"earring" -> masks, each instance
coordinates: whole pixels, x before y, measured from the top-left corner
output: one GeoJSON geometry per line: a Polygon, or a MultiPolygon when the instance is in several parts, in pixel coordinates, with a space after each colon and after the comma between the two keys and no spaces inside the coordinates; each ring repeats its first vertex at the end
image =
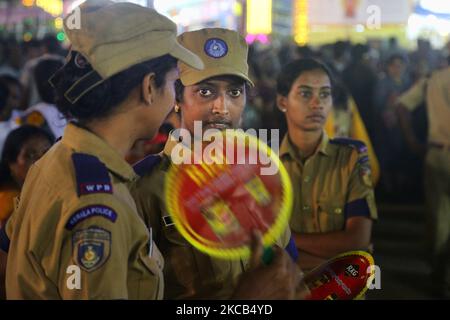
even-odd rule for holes
{"type": "Polygon", "coordinates": [[[281,110],[284,114],[286,111],[286,109],[281,109],[281,110]]]}
{"type": "Polygon", "coordinates": [[[178,113],[180,112],[180,107],[177,105],[175,105],[174,110],[177,114],[178,113]]]}

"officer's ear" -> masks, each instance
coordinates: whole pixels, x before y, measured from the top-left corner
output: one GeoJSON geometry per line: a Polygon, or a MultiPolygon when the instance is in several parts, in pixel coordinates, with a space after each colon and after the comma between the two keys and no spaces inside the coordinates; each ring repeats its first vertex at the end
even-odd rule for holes
{"type": "Polygon", "coordinates": [[[276,100],[278,109],[284,113],[287,109],[287,97],[283,96],[284,95],[277,94],[277,96],[276,100]]]}
{"type": "Polygon", "coordinates": [[[141,86],[141,98],[143,102],[147,105],[152,105],[155,98],[156,89],[155,82],[155,73],[150,73],[146,75],[145,75],[142,81],[141,86]]]}

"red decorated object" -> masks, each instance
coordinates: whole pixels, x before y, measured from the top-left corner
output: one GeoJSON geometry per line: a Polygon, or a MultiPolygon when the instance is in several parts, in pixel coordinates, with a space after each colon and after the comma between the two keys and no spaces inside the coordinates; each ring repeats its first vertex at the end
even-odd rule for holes
{"type": "Polygon", "coordinates": [[[236,143],[231,144],[232,152],[226,153],[230,146],[228,139],[222,153],[215,155],[213,161],[202,148],[203,159],[199,163],[173,165],[165,186],[171,191],[166,193],[168,197],[168,209],[180,233],[189,241],[200,250],[212,255],[228,259],[235,259],[248,256],[249,251],[248,246],[251,230],[258,229],[264,236],[264,242],[268,245],[273,243],[286,227],[292,203],[291,187],[287,175],[275,154],[268,156],[266,151],[258,153],[256,148],[261,147],[255,139],[253,143],[242,144],[236,143]],[[278,168],[273,174],[267,175],[261,174],[266,167],[269,157],[274,159],[278,168]],[[258,156],[254,161],[250,161],[252,152],[258,156]]]}
{"type": "Polygon", "coordinates": [[[314,269],[305,276],[305,282],[311,292],[307,300],[351,300],[361,298],[364,294],[372,280],[374,276],[374,262],[372,256],[366,252],[358,251],[353,251],[340,255],[314,269]]]}

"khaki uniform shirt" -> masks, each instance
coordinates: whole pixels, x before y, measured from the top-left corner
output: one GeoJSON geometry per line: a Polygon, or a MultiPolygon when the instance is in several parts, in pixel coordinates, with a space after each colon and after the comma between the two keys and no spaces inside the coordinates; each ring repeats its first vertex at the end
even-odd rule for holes
{"type": "Polygon", "coordinates": [[[450,114],[450,66],[445,69],[436,72],[428,79],[424,78],[419,81],[399,98],[398,102],[402,104],[411,111],[415,110],[421,104],[426,100],[429,127],[428,131],[428,140],[431,142],[445,145],[450,148],[450,128],[449,124],[450,114]]]}
{"type": "Polygon", "coordinates": [[[280,150],[280,157],[291,179],[294,193],[294,201],[293,210],[290,222],[290,226],[293,231],[299,233],[321,233],[344,230],[346,219],[355,216],[364,216],[376,220],[377,215],[370,171],[370,166],[365,145],[359,141],[342,138],[330,140],[324,131],[320,145],[315,153],[303,162],[296,148],[290,141],[287,134],[283,140],[280,150]]]}
{"type": "Polygon", "coordinates": [[[7,225],[7,233],[10,239],[6,285],[8,299],[157,299],[163,296],[163,258],[149,236],[149,231],[138,214],[127,185],[137,178],[133,170],[114,149],[96,135],[73,124],[69,124],[61,141],[56,144],[30,169],[16,209],[7,225]]]}
{"type": "MultiPolygon", "coordinates": [[[[237,283],[238,278],[247,267],[247,262],[240,260],[235,261],[213,258],[201,252],[188,243],[177,230],[166,208],[164,188],[166,174],[171,164],[170,155],[177,142],[174,138],[170,137],[160,157],[155,161],[155,156],[148,157],[135,166],[135,171],[143,175],[131,190],[139,211],[143,213],[143,217],[152,227],[154,238],[165,259],[164,277],[165,281],[165,299],[225,299],[230,298],[237,283]],[[141,169],[136,168],[141,165],[141,169]]],[[[277,244],[285,248],[290,238],[290,232],[288,228],[277,244]]]]}

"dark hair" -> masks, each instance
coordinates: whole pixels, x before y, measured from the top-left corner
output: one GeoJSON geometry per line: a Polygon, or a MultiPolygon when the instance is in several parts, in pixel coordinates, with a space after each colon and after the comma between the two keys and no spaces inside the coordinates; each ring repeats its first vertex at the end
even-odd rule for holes
{"type": "Polygon", "coordinates": [[[2,44],[3,44],[2,48],[0,47],[2,50],[3,59],[7,62],[10,57],[11,53],[15,47],[19,46],[19,43],[13,38],[7,38],[9,39],[4,39],[2,44]]]}
{"type": "Polygon", "coordinates": [[[53,137],[45,130],[41,128],[29,125],[25,125],[11,131],[6,138],[1,156],[0,165],[0,184],[2,185],[14,183],[10,171],[9,164],[16,162],[17,158],[18,157],[23,146],[29,139],[36,137],[42,137],[46,139],[51,143],[55,142],[54,141],[53,137]]]}
{"type": "Polygon", "coordinates": [[[334,80],[331,71],[322,63],[316,60],[312,59],[299,59],[285,65],[282,69],[277,79],[277,93],[283,96],[287,96],[289,93],[294,82],[302,73],[315,70],[321,70],[326,73],[330,80],[331,86],[333,89],[334,80]]]}
{"type": "Polygon", "coordinates": [[[398,43],[398,41],[396,37],[390,37],[388,40],[389,45],[392,46],[396,46],[398,43]]]}
{"type": "Polygon", "coordinates": [[[308,46],[298,46],[296,49],[298,54],[299,54],[301,58],[305,59],[309,59],[313,57],[314,55],[314,53],[312,49],[308,46]]]}
{"type": "Polygon", "coordinates": [[[45,47],[48,53],[54,54],[58,54],[61,53],[62,49],[60,43],[57,39],[56,35],[54,34],[48,34],[42,39],[41,44],[41,46],[45,47]]]}
{"type": "Polygon", "coordinates": [[[351,49],[351,53],[352,63],[357,63],[362,61],[367,53],[369,52],[369,48],[367,45],[361,44],[355,44],[351,49]]]}
{"type": "Polygon", "coordinates": [[[4,108],[6,105],[9,95],[9,91],[8,87],[4,82],[0,81],[0,114],[2,113],[4,108]]]}
{"type": "MultiPolygon", "coordinates": [[[[22,85],[18,79],[12,76],[8,75],[2,75],[4,76],[0,76],[0,118],[3,117],[10,117],[10,112],[11,114],[12,110],[5,110],[6,105],[8,101],[8,99],[11,93],[10,90],[10,85],[14,85],[22,89],[22,85]]],[[[2,119],[5,120],[9,120],[7,119],[2,119]]]]}
{"type": "Polygon", "coordinates": [[[39,62],[34,69],[34,78],[39,95],[43,102],[51,104],[55,104],[55,91],[48,81],[51,76],[59,69],[63,66],[63,62],[61,60],[52,58],[47,58],[49,59],[44,59],[39,62]]]}
{"type": "Polygon", "coordinates": [[[343,57],[348,50],[349,46],[347,42],[341,41],[337,41],[332,45],[333,55],[335,58],[339,58],[343,57]]]}
{"type": "Polygon", "coordinates": [[[1,75],[0,77],[0,81],[9,86],[10,85],[15,85],[21,88],[22,88],[22,85],[18,78],[15,77],[10,75],[1,75]]]}
{"type": "MultiPolygon", "coordinates": [[[[249,86],[248,82],[244,79],[238,76],[234,75],[228,75],[224,74],[226,75],[220,75],[211,77],[203,80],[199,82],[199,83],[207,81],[212,79],[229,81],[233,81],[239,84],[244,84],[247,92],[249,91],[249,86]]],[[[176,102],[179,102],[177,103],[183,102],[183,98],[184,90],[185,87],[182,83],[180,79],[179,79],[175,82],[175,86],[176,102]]]]}
{"type": "MultiPolygon", "coordinates": [[[[58,78],[54,84],[56,91],[56,104],[59,111],[69,119],[74,118],[80,122],[84,122],[109,116],[119,104],[123,102],[129,95],[131,91],[141,83],[144,76],[150,73],[155,73],[155,84],[157,88],[161,88],[165,83],[166,74],[171,70],[177,66],[177,59],[169,55],[166,55],[135,65],[110,77],[82,96],[79,100],[72,104],[64,95],[67,90],[78,80],[92,70],[90,63],[81,68],[72,63],[73,59],[58,71],[58,78]]],[[[78,54],[72,51],[72,55],[78,54]]]]}
{"type": "Polygon", "coordinates": [[[342,81],[335,81],[333,88],[333,107],[337,109],[346,110],[347,110],[348,106],[349,96],[349,91],[346,87],[342,81]]]}
{"type": "Polygon", "coordinates": [[[180,79],[177,79],[175,82],[175,92],[176,102],[178,103],[183,102],[183,98],[184,90],[185,86],[182,83],[180,79]]]}

